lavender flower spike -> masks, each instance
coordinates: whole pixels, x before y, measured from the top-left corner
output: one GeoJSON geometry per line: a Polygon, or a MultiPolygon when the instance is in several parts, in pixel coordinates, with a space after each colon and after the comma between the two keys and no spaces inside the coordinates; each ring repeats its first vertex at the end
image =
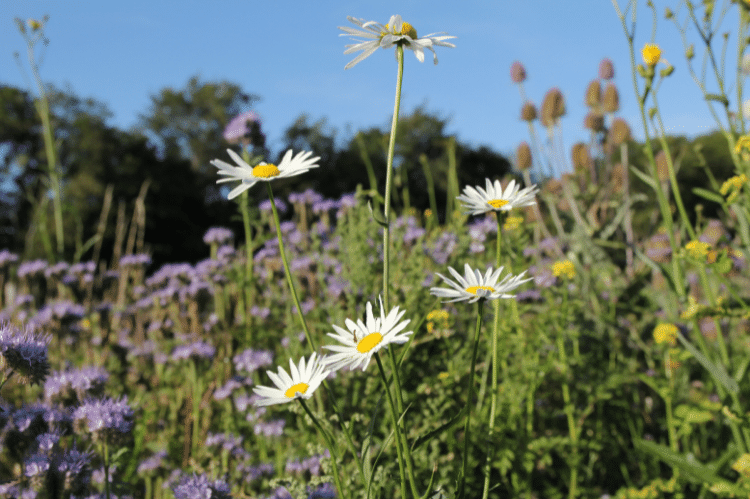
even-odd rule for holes
{"type": "Polygon", "coordinates": [[[23,332],[10,324],[1,324],[0,329],[0,372],[4,372],[6,377],[12,372],[17,373],[26,382],[41,384],[49,373],[50,367],[47,356],[47,344],[50,338],[47,336],[35,333],[28,328],[23,332]]]}

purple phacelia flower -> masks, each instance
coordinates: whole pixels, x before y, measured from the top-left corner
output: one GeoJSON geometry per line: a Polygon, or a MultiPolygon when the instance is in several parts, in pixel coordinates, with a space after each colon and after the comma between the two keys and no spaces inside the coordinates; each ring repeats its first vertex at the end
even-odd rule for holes
{"type": "MultiPolygon", "coordinates": [[[[275,206],[276,204],[277,211],[283,214],[288,211],[288,205],[280,198],[274,198],[275,206]]],[[[265,212],[272,212],[272,208],[271,201],[268,199],[259,203],[259,207],[260,211],[265,212]]]]}
{"type": "Polygon", "coordinates": [[[131,267],[136,268],[145,267],[151,264],[151,256],[147,254],[133,254],[131,255],[126,255],[120,258],[119,265],[121,267],[131,267]]]}
{"type": "Polygon", "coordinates": [[[203,236],[203,240],[205,244],[215,244],[220,245],[228,243],[232,240],[234,236],[232,230],[222,227],[214,227],[209,229],[203,236]]]}
{"type": "Polygon", "coordinates": [[[35,454],[24,460],[24,474],[29,478],[45,474],[50,469],[50,465],[49,457],[43,454],[35,454]]]}
{"type": "Polygon", "coordinates": [[[27,328],[23,331],[7,323],[0,325],[0,367],[7,377],[12,372],[16,373],[23,381],[38,384],[44,381],[50,370],[47,354],[48,354],[47,345],[50,340],[49,336],[38,334],[27,328]]]}
{"type": "Polygon", "coordinates": [[[0,269],[6,268],[11,264],[15,263],[19,260],[19,256],[13,253],[6,249],[0,250],[0,269]]]}
{"type": "Polygon", "coordinates": [[[128,404],[127,397],[119,399],[104,398],[100,399],[88,399],[74,411],[73,418],[78,431],[87,431],[93,433],[95,437],[105,436],[114,438],[124,436],[132,430],[133,424],[133,411],[128,404]]]}
{"type": "Polygon", "coordinates": [[[173,489],[175,499],[231,499],[230,488],[224,481],[220,480],[210,481],[206,475],[194,475],[192,476],[183,476],[178,484],[173,489]]]}
{"type": "Polygon", "coordinates": [[[166,450],[161,450],[152,456],[142,461],[139,465],[137,469],[138,474],[143,474],[148,472],[157,470],[163,468],[163,462],[167,455],[166,450]]]}
{"type": "Polygon", "coordinates": [[[275,436],[279,436],[283,434],[283,430],[286,424],[285,420],[274,420],[269,422],[257,422],[254,427],[254,431],[255,435],[263,435],[267,437],[275,436]]]}
{"type": "Polygon", "coordinates": [[[273,353],[266,350],[259,350],[247,349],[233,357],[234,366],[237,371],[244,371],[251,374],[259,368],[273,364],[273,353]]]}
{"type": "Polygon", "coordinates": [[[172,360],[183,360],[191,358],[195,360],[205,359],[209,360],[213,358],[216,349],[211,345],[202,341],[197,341],[187,345],[176,346],[171,355],[172,360]]]}
{"type": "Polygon", "coordinates": [[[38,435],[36,439],[39,445],[39,451],[46,453],[50,452],[56,445],[60,438],[60,434],[56,433],[43,433],[45,434],[38,435]]]}
{"type": "Polygon", "coordinates": [[[17,270],[17,274],[19,278],[39,276],[43,275],[44,272],[48,265],[46,261],[40,259],[28,262],[24,262],[20,264],[17,270]]]}
{"type": "Polygon", "coordinates": [[[48,402],[57,401],[66,404],[78,403],[88,397],[100,395],[103,391],[104,386],[109,377],[108,373],[104,368],[98,367],[83,367],[85,368],[71,370],[63,372],[55,372],[47,380],[44,387],[45,397],[48,402]]]}
{"type": "Polygon", "coordinates": [[[45,269],[44,272],[45,277],[49,279],[52,278],[59,278],[68,270],[69,266],[66,262],[60,262],[45,269]]]}

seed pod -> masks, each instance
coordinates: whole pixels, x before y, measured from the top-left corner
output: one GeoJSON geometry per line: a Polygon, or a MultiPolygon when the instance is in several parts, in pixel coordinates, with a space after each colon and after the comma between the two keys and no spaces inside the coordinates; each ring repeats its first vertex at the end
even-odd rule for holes
{"type": "Polygon", "coordinates": [[[565,115],[566,111],[565,106],[565,101],[562,92],[556,87],[549,90],[545,95],[542,106],[541,118],[542,124],[546,127],[553,125],[560,117],[565,115]]]}
{"type": "Polygon", "coordinates": [[[604,117],[600,113],[592,112],[588,112],[584,119],[584,128],[597,132],[605,131],[604,122],[604,117]]]}
{"type": "Polygon", "coordinates": [[[603,99],[602,104],[602,108],[605,113],[616,113],[619,109],[619,93],[615,84],[611,82],[605,86],[603,99]]]}
{"type": "Polygon", "coordinates": [[[523,65],[518,61],[516,61],[512,64],[510,74],[511,74],[511,78],[513,82],[519,84],[525,81],[527,76],[526,71],[523,65]]]}
{"type": "Polygon", "coordinates": [[[601,102],[601,85],[599,80],[595,79],[590,82],[586,90],[585,99],[585,103],[587,107],[592,107],[598,106],[601,102]]]}
{"type": "Polygon", "coordinates": [[[527,142],[523,142],[518,145],[516,152],[516,158],[517,168],[522,171],[531,168],[532,164],[532,159],[531,150],[527,142]]]}
{"type": "Polygon", "coordinates": [[[614,76],[614,68],[613,64],[611,60],[606,58],[600,62],[599,69],[599,77],[604,80],[611,80],[614,76]]]}
{"type": "Polygon", "coordinates": [[[521,118],[523,121],[530,122],[534,121],[537,117],[537,110],[535,106],[532,102],[526,102],[523,106],[521,112],[521,118]]]}
{"type": "Polygon", "coordinates": [[[631,131],[626,121],[621,118],[615,118],[611,125],[608,136],[608,142],[617,147],[631,139],[631,131]]]}
{"type": "Polygon", "coordinates": [[[579,142],[574,144],[572,148],[572,160],[574,168],[577,170],[587,169],[590,165],[591,159],[587,146],[583,142],[579,142]]]}

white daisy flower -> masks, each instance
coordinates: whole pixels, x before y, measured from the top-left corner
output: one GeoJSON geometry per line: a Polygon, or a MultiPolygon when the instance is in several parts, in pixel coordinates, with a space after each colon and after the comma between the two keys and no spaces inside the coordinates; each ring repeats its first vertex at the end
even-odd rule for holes
{"type": "Polygon", "coordinates": [[[363,372],[370,362],[372,355],[391,343],[403,344],[408,341],[408,336],[412,334],[412,331],[401,333],[411,320],[399,322],[405,311],[399,311],[399,306],[394,307],[385,317],[381,298],[380,303],[381,310],[379,319],[373,316],[372,305],[369,301],[366,306],[366,323],[359,319],[355,322],[347,318],[345,323],[349,331],[334,325],[332,326],[338,334],[328,333],[328,335],[343,344],[323,347],[336,353],[326,357],[323,361],[332,370],[337,370],[346,366],[353,370],[361,365],[363,372]]]}
{"type": "Polygon", "coordinates": [[[464,278],[455,270],[449,266],[449,272],[458,282],[453,281],[438,273],[436,274],[445,281],[452,289],[434,287],[430,289],[430,293],[441,298],[454,298],[446,302],[467,301],[472,304],[480,299],[494,300],[501,298],[507,299],[516,296],[507,293],[522,284],[531,280],[532,278],[523,279],[526,271],[516,276],[508,274],[498,283],[498,278],[505,267],[501,267],[493,272],[491,266],[483,276],[479,270],[472,270],[470,266],[466,263],[464,278]]]}
{"type": "Polygon", "coordinates": [[[520,190],[520,184],[516,184],[515,180],[511,180],[507,187],[503,190],[500,180],[495,180],[494,184],[488,179],[486,179],[486,188],[466,186],[462,195],[456,198],[462,202],[463,208],[467,209],[466,214],[476,215],[493,211],[508,211],[514,208],[528,206],[536,204],[535,196],[538,191],[538,186],[533,185],[520,190]]]}
{"type": "Polygon", "coordinates": [[[428,49],[433,53],[434,63],[438,62],[433,46],[442,46],[455,48],[455,44],[443,41],[457,37],[449,36],[442,33],[434,33],[418,39],[416,29],[410,24],[403,21],[400,15],[395,15],[390,18],[389,24],[385,25],[372,21],[365,22],[365,20],[347,16],[348,20],[361,28],[338,27],[346,33],[339,35],[363,38],[366,40],[355,39],[357,43],[346,46],[345,54],[363,51],[358,56],[346,65],[344,69],[349,69],[371,55],[379,48],[388,48],[395,47],[400,44],[413,51],[420,62],[424,62],[424,49],[428,49]]]}
{"type": "Polygon", "coordinates": [[[226,150],[238,166],[232,165],[218,159],[212,160],[211,164],[219,169],[218,174],[228,177],[216,181],[219,183],[240,180],[240,185],[234,188],[228,195],[229,200],[234,198],[260,181],[270,181],[275,179],[299,175],[319,166],[316,162],[320,157],[309,158],[313,153],[309,151],[302,151],[292,158],[292,149],[287,151],[278,165],[270,164],[263,162],[254,167],[245,162],[238,154],[230,149],[226,150]]]}
{"type": "Polygon", "coordinates": [[[317,354],[313,352],[308,361],[303,357],[297,367],[290,358],[290,368],[291,376],[282,368],[278,367],[278,374],[266,370],[268,375],[276,386],[276,388],[261,386],[253,388],[254,393],[260,398],[253,403],[257,406],[265,406],[286,403],[298,398],[309,399],[329,373],[329,369],[321,362],[325,359],[318,359],[317,354]]]}

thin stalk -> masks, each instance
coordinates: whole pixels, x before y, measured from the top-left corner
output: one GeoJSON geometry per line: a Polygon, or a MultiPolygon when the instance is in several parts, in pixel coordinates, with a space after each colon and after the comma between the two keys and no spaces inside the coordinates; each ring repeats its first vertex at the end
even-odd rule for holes
{"type": "Polygon", "coordinates": [[[333,465],[334,479],[338,494],[338,497],[343,498],[347,497],[344,493],[343,487],[339,476],[338,465],[338,457],[333,439],[329,433],[325,430],[306,404],[304,399],[299,398],[300,403],[305,411],[311,419],[326,441],[331,455],[331,461],[333,465]]]}
{"type": "Polygon", "coordinates": [[[437,222],[438,212],[434,183],[430,167],[427,158],[426,154],[421,154],[419,160],[423,170],[427,184],[428,190],[428,196],[430,205],[430,209],[432,213],[431,219],[437,222]]]}
{"type": "Polygon", "coordinates": [[[634,279],[634,235],[633,231],[631,206],[629,180],[629,166],[628,147],[627,142],[623,142],[620,147],[621,157],[621,161],[623,168],[623,193],[626,210],[624,219],[626,240],[626,274],[629,279],[634,279]]]}
{"type": "MultiPolygon", "coordinates": [[[[242,217],[245,236],[245,240],[246,258],[244,272],[244,292],[245,306],[242,313],[244,318],[245,326],[245,334],[247,343],[250,344],[251,340],[251,322],[249,316],[249,312],[252,300],[252,293],[251,293],[253,273],[253,245],[250,218],[248,207],[248,191],[246,190],[240,195],[239,204],[242,217]]],[[[248,163],[250,162],[249,152],[243,147],[242,154],[243,160],[248,163]]]]}
{"type": "Polygon", "coordinates": [[[110,499],[109,474],[109,469],[110,465],[109,461],[108,444],[108,438],[105,432],[103,444],[104,474],[104,481],[105,495],[106,499],[110,499]]]}
{"type": "Polygon", "coordinates": [[[312,351],[315,352],[317,348],[310,333],[308,326],[304,317],[295,286],[289,268],[281,233],[280,222],[270,182],[266,182],[269,198],[271,202],[272,213],[278,240],[280,253],[285,271],[286,277],[298,315],[302,324],[308,343],[312,351]]]}
{"type": "Polygon", "coordinates": [[[396,93],[387,157],[387,168],[385,194],[384,204],[385,202],[384,215],[385,223],[383,239],[384,254],[383,281],[383,301],[385,309],[389,310],[389,300],[390,294],[389,283],[390,236],[390,222],[391,192],[393,180],[393,163],[396,135],[399,116],[404,63],[403,48],[400,44],[397,48],[398,67],[396,93]]]}
{"type": "Polygon", "coordinates": [[[458,486],[456,497],[459,499],[465,498],[465,489],[468,466],[470,431],[471,410],[473,406],[472,401],[474,393],[474,374],[478,349],[479,338],[483,308],[485,299],[483,298],[477,302],[477,316],[473,346],[473,350],[471,364],[468,377],[468,394],[466,410],[467,411],[464,428],[464,446],[462,467],[462,471],[458,486]]]}

